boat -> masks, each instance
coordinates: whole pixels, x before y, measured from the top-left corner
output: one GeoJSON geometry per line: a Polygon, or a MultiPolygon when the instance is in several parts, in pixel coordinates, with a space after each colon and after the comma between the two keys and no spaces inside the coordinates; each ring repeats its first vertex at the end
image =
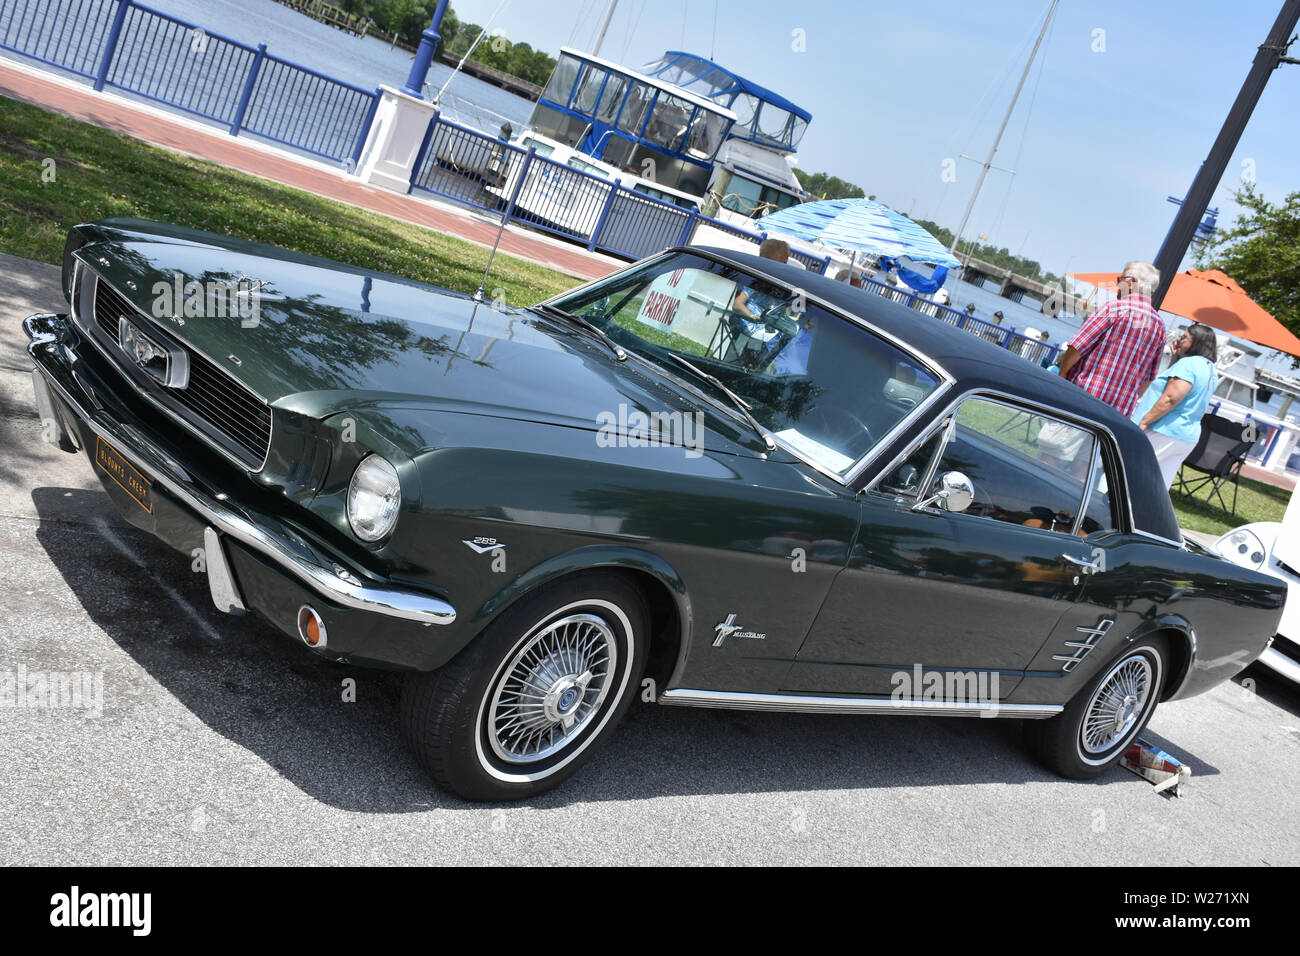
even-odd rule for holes
{"type": "MultiPolygon", "coordinates": [[[[681,208],[696,210],[722,223],[751,232],[761,229],[761,215],[804,201],[805,196],[792,169],[794,155],[812,114],[782,97],[699,55],[672,50],[639,71],[591,54],[565,47],[525,129],[511,140],[512,144],[584,173],[681,208]]],[[[514,196],[517,210],[562,230],[589,236],[597,224],[607,187],[589,178],[559,175],[551,164],[529,167],[516,163],[495,191],[503,198],[514,196]]],[[[704,223],[697,231],[696,242],[752,249],[750,241],[704,223]]],[[[821,258],[828,251],[805,243],[807,253],[821,258]]]]}

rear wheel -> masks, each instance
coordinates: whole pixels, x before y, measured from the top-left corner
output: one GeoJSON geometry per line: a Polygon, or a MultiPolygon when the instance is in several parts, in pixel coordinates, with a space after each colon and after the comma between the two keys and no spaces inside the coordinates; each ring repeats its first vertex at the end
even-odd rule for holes
{"type": "Polygon", "coordinates": [[[1053,719],[1026,722],[1026,740],[1034,755],[1050,769],[1067,778],[1085,779],[1097,776],[1116,764],[1146,726],[1155,710],[1164,680],[1167,649],[1162,638],[1148,638],[1131,645],[1107,667],[1053,719]]]}
{"type": "Polygon", "coordinates": [[[607,739],[632,702],[646,659],[650,616],[640,590],[614,573],[593,573],[545,587],[509,609],[448,665],[433,673],[408,675],[402,697],[403,733],[421,763],[439,785],[471,800],[521,799],[549,790],[575,772],[607,739]]]}

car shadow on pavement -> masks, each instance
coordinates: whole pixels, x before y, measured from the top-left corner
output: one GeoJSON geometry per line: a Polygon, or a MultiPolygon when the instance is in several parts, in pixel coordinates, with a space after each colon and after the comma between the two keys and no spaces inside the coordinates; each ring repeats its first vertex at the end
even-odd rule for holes
{"type": "MultiPolygon", "coordinates": [[[[341,809],[375,814],[475,807],[439,790],[423,773],[398,736],[399,674],[323,662],[256,615],[227,616],[212,607],[205,575],[192,570],[190,559],[121,520],[103,492],[44,486],[33,491],[39,542],[93,624],[207,727],[257,756],[312,798],[341,809]],[[347,680],[355,680],[355,702],[345,702],[347,680]]],[[[527,804],[539,808],[668,796],[1058,781],[1033,761],[1022,746],[1020,721],[953,718],[779,714],[664,707],[638,701],[610,742],[576,777],[527,804]]],[[[115,710],[149,705],[135,693],[116,694],[106,685],[104,716],[95,733],[111,733],[115,710]]],[[[75,645],[84,622],[76,611],[52,628],[53,639],[75,645]]],[[[1112,770],[1091,785],[1132,782],[1128,772],[1112,770]]]]}
{"type": "Polygon", "coordinates": [[[1300,685],[1290,680],[1263,664],[1256,662],[1233,678],[1233,682],[1242,688],[1242,695],[1248,702],[1251,694],[1257,695],[1260,699],[1272,704],[1295,717],[1300,718],[1300,685]]]}

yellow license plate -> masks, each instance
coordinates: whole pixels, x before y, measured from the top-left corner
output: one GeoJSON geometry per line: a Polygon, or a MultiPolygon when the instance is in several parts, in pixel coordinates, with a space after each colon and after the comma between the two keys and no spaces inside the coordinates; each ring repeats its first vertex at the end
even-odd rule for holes
{"type": "Polygon", "coordinates": [[[127,461],[125,457],[111,445],[97,435],[95,461],[98,466],[141,507],[152,515],[152,504],[150,496],[152,482],[127,461]]]}

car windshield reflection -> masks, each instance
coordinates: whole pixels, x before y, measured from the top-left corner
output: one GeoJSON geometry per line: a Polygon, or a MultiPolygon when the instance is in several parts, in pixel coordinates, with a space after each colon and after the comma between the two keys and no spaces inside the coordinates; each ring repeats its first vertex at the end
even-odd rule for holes
{"type": "MultiPolygon", "coordinates": [[[[754,417],[786,447],[823,469],[843,478],[896,425],[938,388],[939,378],[898,347],[809,301],[801,290],[754,277],[732,266],[687,254],[678,254],[624,271],[570,295],[553,300],[552,304],[594,323],[627,349],[668,366],[668,352],[680,355],[719,380],[751,406],[754,417]]],[[[681,374],[674,362],[669,371],[681,374]]]]}

